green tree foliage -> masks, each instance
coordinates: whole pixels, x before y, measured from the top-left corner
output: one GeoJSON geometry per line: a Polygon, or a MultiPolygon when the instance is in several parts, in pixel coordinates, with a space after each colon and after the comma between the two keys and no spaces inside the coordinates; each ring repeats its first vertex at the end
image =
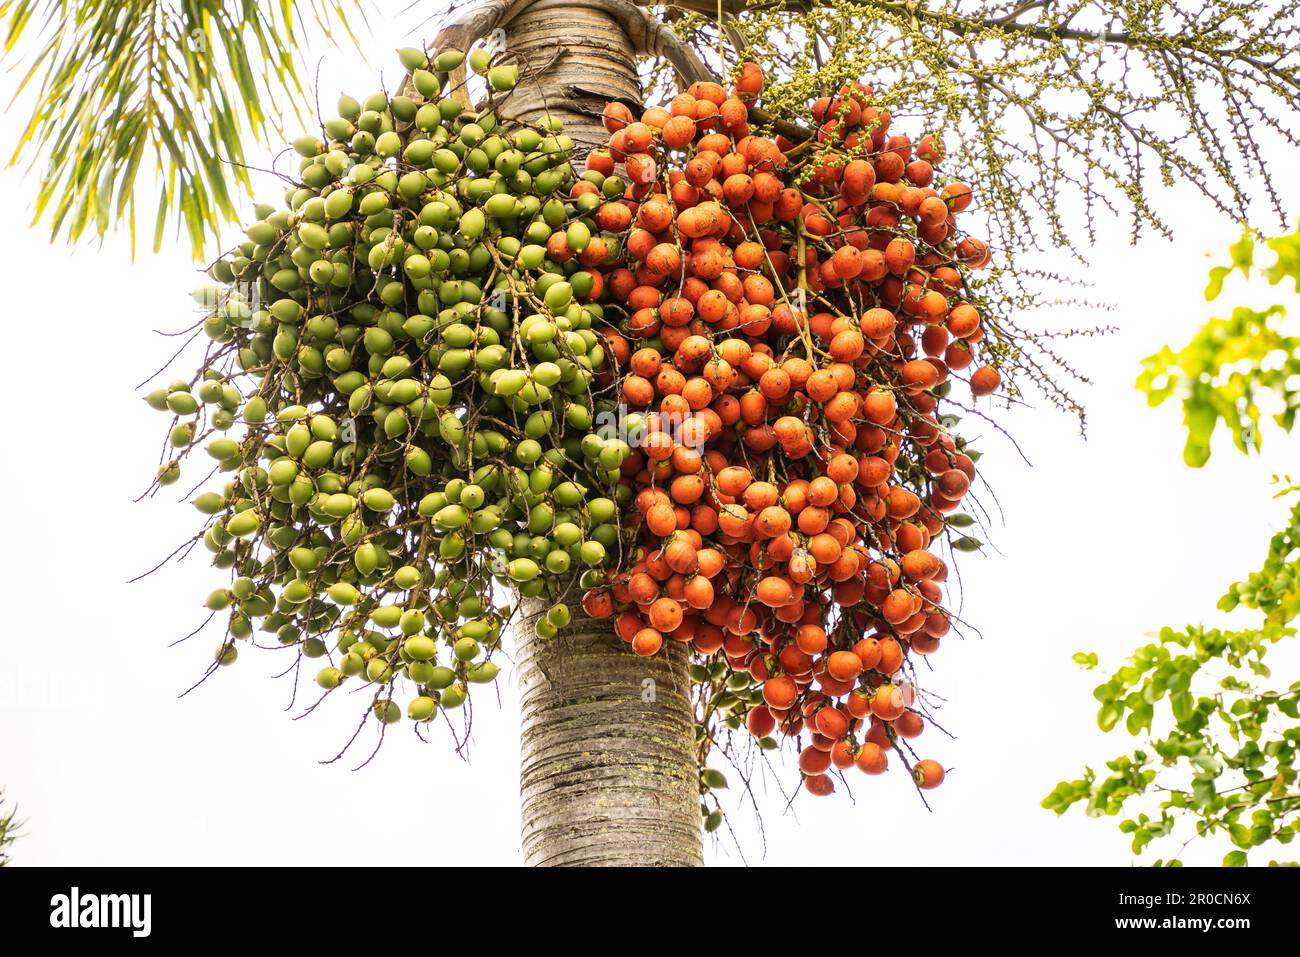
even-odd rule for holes
{"type": "Polygon", "coordinates": [[[4,792],[0,789],[0,868],[8,865],[11,860],[9,854],[11,846],[18,836],[22,826],[16,816],[17,812],[16,808],[7,806],[4,797],[4,792]]]}
{"type": "MultiPolygon", "coordinates": [[[[1284,307],[1276,304],[1261,310],[1237,305],[1227,318],[1213,318],[1178,352],[1167,346],[1145,359],[1137,384],[1154,407],[1175,396],[1181,400],[1188,435],[1183,457],[1189,466],[1201,468],[1211,456],[1211,439],[1220,421],[1230,430],[1235,446],[1244,453],[1261,447],[1261,402],[1278,405],[1271,418],[1285,432],[1292,430],[1300,404],[1300,338],[1284,307]]],[[[1274,257],[1266,266],[1256,262],[1256,241],[1249,233],[1231,247],[1231,264],[1213,267],[1205,294],[1208,301],[1219,297],[1226,278],[1235,270],[1247,278],[1261,277],[1273,286],[1289,280],[1300,293],[1300,230],[1292,234],[1264,242],[1274,257]]]]}
{"type": "MultiPolygon", "coordinates": [[[[1294,620],[1300,613],[1300,503],[1292,506],[1289,525],[1272,537],[1263,568],[1231,586],[1217,604],[1220,611],[1250,610],[1256,617],[1252,627],[1232,631],[1201,627],[1164,628],[1096,689],[1099,727],[1108,732],[1121,726],[1142,745],[1106,763],[1104,777],[1086,767],[1082,778],[1060,782],[1041,804],[1060,815],[1080,803],[1090,816],[1122,816],[1120,830],[1131,835],[1135,855],[1160,838],[1182,839],[1182,845],[1160,863],[1175,865],[1190,842],[1201,841],[1225,849],[1224,865],[1245,865],[1251,852],[1273,865],[1277,852],[1300,832],[1300,784],[1297,780],[1296,753],[1300,745],[1300,681],[1276,680],[1264,658],[1272,647],[1295,636],[1294,620]]],[[[1284,336],[1276,328],[1286,311],[1277,305],[1261,312],[1238,307],[1230,320],[1212,319],[1179,354],[1167,349],[1147,359],[1140,385],[1156,404],[1175,394],[1182,396],[1189,429],[1187,461],[1198,468],[1209,456],[1209,436],[1220,417],[1228,423],[1240,449],[1258,448],[1256,397],[1265,390],[1280,394],[1285,406],[1277,422],[1289,430],[1295,414],[1295,391],[1286,381],[1300,369],[1300,339],[1284,336]]],[[[1277,258],[1267,268],[1256,267],[1250,239],[1233,245],[1233,267],[1248,275],[1260,273],[1275,285],[1288,278],[1300,284],[1300,235],[1268,241],[1277,258]]],[[[1215,267],[1206,296],[1215,297],[1229,267],[1215,267]]],[[[1075,660],[1086,669],[1097,665],[1096,654],[1077,653],[1075,660]]],[[[1300,487],[1288,486],[1278,496],[1294,498],[1300,487]]]]}
{"type": "Polygon", "coordinates": [[[360,14],[353,0],[282,0],[270,4],[233,0],[190,0],[178,4],[139,0],[0,0],[5,59],[17,52],[23,71],[19,92],[34,90],[32,112],[9,161],[41,172],[34,214],[49,221],[54,234],[74,241],[91,230],[102,237],[111,225],[125,220],[135,241],[139,176],[160,188],[153,233],[155,251],[162,245],[169,216],[178,214],[197,258],[221,222],[237,219],[236,202],[250,187],[243,144],[280,133],[282,112],[287,106],[300,123],[308,116],[303,47],[307,19],[352,36],[348,18],[360,14]]]}

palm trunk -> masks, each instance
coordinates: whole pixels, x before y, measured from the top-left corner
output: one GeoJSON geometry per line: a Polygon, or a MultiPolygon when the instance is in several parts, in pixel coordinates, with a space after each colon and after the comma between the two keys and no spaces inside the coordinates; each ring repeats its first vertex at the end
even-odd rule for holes
{"type": "MultiPolygon", "coordinates": [[[[546,601],[524,600],[522,623],[515,628],[516,664],[521,703],[521,782],[523,851],[528,865],[693,866],[702,864],[701,820],[687,647],[674,643],[654,658],[639,658],[612,632],[611,622],[591,619],[577,611],[571,625],[552,638],[538,638],[530,622],[550,606],[546,601]]],[[[507,47],[520,64],[523,79],[502,109],[506,117],[534,121],[548,114],[562,121],[580,156],[608,138],[598,115],[609,100],[641,101],[635,58],[663,44],[657,26],[625,0],[486,0],[445,30],[434,47],[465,46],[504,23],[507,47]]]]}
{"type": "Polygon", "coordinates": [[[580,156],[609,138],[598,115],[609,101],[618,99],[639,102],[641,93],[636,71],[636,53],[626,33],[613,16],[598,4],[559,0],[539,0],[530,4],[505,27],[508,48],[521,64],[525,78],[507,100],[503,110],[512,118],[533,121],[548,114],[562,121],[580,156]]]}
{"type": "MultiPolygon", "coordinates": [[[[556,638],[538,638],[526,623],[516,631],[516,662],[521,704],[521,790],[524,857],[529,865],[690,866],[702,864],[701,827],[686,647],[675,643],[653,658],[637,658],[612,631],[609,621],[592,619],[580,614],[556,638]]],[[[533,615],[546,610],[546,602],[526,602],[522,611],[533,615]]]]}

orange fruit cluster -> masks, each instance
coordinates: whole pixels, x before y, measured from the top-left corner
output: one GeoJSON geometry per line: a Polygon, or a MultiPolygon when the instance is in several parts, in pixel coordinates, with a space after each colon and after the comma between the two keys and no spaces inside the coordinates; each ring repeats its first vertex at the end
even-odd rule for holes
{"type": "MultiPolygon", "coordinates": [[[[925,728],[907,672],[909,656],[934,654],[951,627],[942,594],[949,567],[932,548],[976,476],[974,463],[937,411],[955,373],[973,366],[983,334],[979,309],[964,297],[968,271],[989,263],[989,245],[957,231],[956,218],[973,200],[969,185],[935,182],[945,149],[937,136],[890,135],[890,117],[861,83],[811,106],[820,124],[813,142],[801,144],[751,133],[748,108],[762,88],[762,72],[750,64],[731,93],[706,82],[637,118],[621,103],[607,107],[608,149],[591,153],[587,168],[611,175],[621,165],[631,186],[596,212],[601,227],[622,237],[623,265],[602,277],[626,315],[620,332],[610,336],[626,407],[644,417],[645,429],[621,472],[633,490],[640,545],[631,564],[584,598],[588,613],[612,617],[618,633],[640,655],[653,655],[668,641],[689,642],[700,655],[723,654],[730,669],[762,685],[744,720],[754,736],[810,734],[798,761],[810,793],[830,793],[832,768],[882,773],[899,739],[913,739],[925,728]]],[[[1000,385],[997,371],[984,365],[967,380],[974,395],[988,395],[1000,385]]],[[[927,759],[909,765],[919,787],[938,786],[944,768],[927,759]]]]}

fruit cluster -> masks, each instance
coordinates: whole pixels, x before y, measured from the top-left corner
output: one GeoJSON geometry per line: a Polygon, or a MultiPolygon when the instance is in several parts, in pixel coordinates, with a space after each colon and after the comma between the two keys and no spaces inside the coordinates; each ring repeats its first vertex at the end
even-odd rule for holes
{"type": "MultiPolygon", "coordinates": [[[[723,657],[729,676],[721,703],[756,736],[811,734],[798,759],[807,789],[818,795],[834,790],[827,770],[857,766],[870,775],[885,771],[888,751],[924,728],[911,684],[902,679],[907,656],[934,654],[951,625],[942,603],[947,564],[930,549],[975,478],[975,463],[937,409],[954,372],[971,366],[982,335],[980,311],[964,297],[967,270],[989,262],[988,245],[958,233],[954,217],[972,203],[968,185],[934,183],[944,148],[939,138],[890,135],[890,117],[866,85],[850,87],[813,105],[817,135],[801,144],[754,134],[749,126],[749,105],[762,89],[762,73],[751,63],[730,93],[706,81],[636,119],[621,103],[607,107],[608,149],[593,152],[574,195],[594,194],[620,165],[631,185],[595,210],[598,223],[623,237],[627,261],[604,278],[612,298],[623,306],[628,344],[614,343],[623,371],[620,394],[644,432],[620,470],[634,495],[640,549],[632,563],[583,599],[588,613],[613,617],[617,631],[637,654],[654,655],[666,641],[690,642],[698,655],[723,657]]],[[[944,778],[940,764],[924,759],[910,766],[919,787],[934,787],[944,778]]],[[[984,365],[969,377],[973,394],[989,394],[1000,384],[995,369],[984,365]]]]}
{"type": "MultiPolygon", "coordinates": [[[[998,373],[974,362],[984,331],[967,272],[990,261],[988,245],[958,232],[954,218],[972,202],[969,186],[935,183],[943,142],[890,134],[890,115],[863,84],[812,105],[819,127],[803,143],[751,133],[750,109],[762,88],[762,72],[746,64],[732,93],[706,82],[637,118],[621,103],[607,108],[608,149],[592,150],[579,177],[561,125],[502,124],[499,102],[519,80],[516,66],[474,53],[403,51],[403,92],[339,100],[338,116],[293,144],[300,167],[281,209],[260,206],[243,242],[208,270],[221,287],[203,291],[210,348],[196,376],[148,394],[149,404],[174,416],[158,486],[176,483],[185,458],[203,447],[225,483],[192,499],[207,520],[200,538],[232,580],[207,600],[229,619],[215,662],[228,665],[256,631],[325,664],[315,679],[328,692],[353,679],[373,686],[373,712],[385,724],[402,717],[394,689],[409,681],[408,717],[427,722],[498,673],[492,658],[522,596],[550,598],[552,607],[533,627],[545,639],[570,622],[566,592],[576,581],[587,613],[608,619],[637,654],[654,655],[668,640],[691,644],[697,681],[717,682],[710,712],[774,745],[773,733],[812,735],[798,760],[809,792],[829,793],[831,767],[883,772],[889,751],[925,727],[907,673],[909,656],[933,654],[950,627],[935,540],[971,521],[955,511],[975,476],[975,458],[938,407],[963,369],[976,396],[998,389],[998,373]],[[486,79],[487,101],[475,111],[447,83],[464,62],[486,79]]],[[[921,788],[943,780],[936,762],[908,764],[921,788]]]]}
{"type": "MultiPolygon", "coordinates": [[[[598,417],[617,408],[601,336],[603,279],[594,265],[618,257],[617,242],[596,238],[599,195],[572,190],[571,143],[559,124],[503,130],[494,105],[517,82],[517,66],[493,63],[478,49],[468,63],[488,81],[488,105],[471,113],[448,90],[448,73],[466,62],[461,52],[401,54],[410,78],[402,94],[341,99],[321,138],[305,135],[292,144],[301,161],[282,210],[261,206],[241,245],[210,267],[210,275],[225,286],[203,291],[210,348],[198,375],[148,394],[149,404],[172,414],[171,457],[158,472],[159,485],[177,481],[183,459],[200,446],[228,482],[192,500],[209,517],[201,539],[234,580],[208,597],[208,608],[229,613],[228,631],[215,660],[228,665],[257,628],[309,658],[330,658],[315,680],[329,690],[354,677],[375,685],[374,711],[385,722],[399,720],[393,680],[404,676],[415,686],[407,714],[418,721],[465,702],[469,683],[492,681],[499,667],[490,660],[514,608],[494,581],[522,595],[557,598],[537,630],[552,635],[571,620],[561,592],[574,577],[589,586],[620,552],[616,485],[629,445],[593,430],[598,417]]],[[[623,194],[614,177],[603,180],[605,194],[623,194]]]]}

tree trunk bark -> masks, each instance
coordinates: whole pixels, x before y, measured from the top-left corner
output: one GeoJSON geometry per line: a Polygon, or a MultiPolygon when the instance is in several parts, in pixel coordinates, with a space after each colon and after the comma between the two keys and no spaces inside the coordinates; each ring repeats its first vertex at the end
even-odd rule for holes
{"type": "MultiPolygon", "coordinates": [[[[641,866],[696,866],[702,864],[701,819],[686,646],[673,642],[651,659],[636,657],[612,631],[609,621],[592,619],[580,613],[554,639],[538,638],[526,621],[516,631],[516,666],[520,695],[522,836],[525,861],[530,865],[641,866]]],[[[546,612],[547,602],[527,600],[521,610],[530,616],[546,612]]]]}
{"type": "MultiPolygon", "coordinates": [[[[521,709],[521,787],[523,852],[528,865],[701,866],[702,835],[687,647],[674,642],[653,658],[638,658],[614,633],[610,622],[585,617],[575,599],[573,623],[551,639],[537,637],[531,623],[550,606],[545,600],[523,600],[523,620],[514,630],[521,709]]],[[[435,44],[462,47],[503,25],[507,48],[521,66],[521,81],[501,110],[507,118],[535,122],[548,115],[561,120],[580,157],[608,139],[599,115],[611,99],[640,103],[641,92],[636,70],[638,52],[657,52],[672,39],[627,0],[488,0],[459,17],[435,44]]]]}
{"type": "Polygon", "coordinates": [[[512,118],[533,122],[548,115],[563,121],[565,132],[575,141],[580,156],[609,139],[599,115],[610,100],[626,100],[639,104],[641,92],[636,70],[636,52],[625,30],[602,5],[562,0],[535,0],[505,25],[507,48],[520,61],[522,80],[505,104],[504,111],[512,118]]]}

